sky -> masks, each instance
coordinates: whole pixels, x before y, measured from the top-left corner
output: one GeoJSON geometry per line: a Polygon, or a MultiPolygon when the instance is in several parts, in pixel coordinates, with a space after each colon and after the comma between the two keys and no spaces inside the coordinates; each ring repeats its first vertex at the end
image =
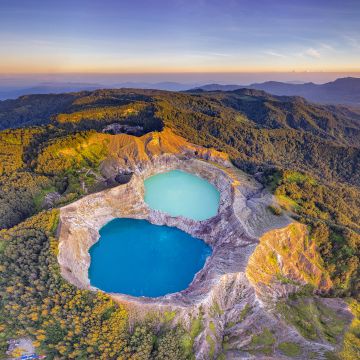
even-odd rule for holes
{"type": "Polygon", "coordinates": [[[155,0],[0,0],[0,74],[61,74],[65,73],[80,74],[117,74],[236,73],[336,73],[360,74],[360,0],[354,0],[155,0]]]}

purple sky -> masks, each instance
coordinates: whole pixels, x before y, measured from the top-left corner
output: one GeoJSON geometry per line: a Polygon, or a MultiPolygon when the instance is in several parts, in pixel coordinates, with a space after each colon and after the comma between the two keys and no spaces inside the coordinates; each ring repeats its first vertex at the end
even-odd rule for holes
{"type": "MultiPolygon", "coordinates": [[[[122,0],[61,0],[0,0],[0,74],[39,73],[172,73],[151,77],[146,75],[136,76],[122,76],[118,81],[179,81],[183,82],[206,81],[245,83],[272,79],[285,80],[313,80],[319,82],[331,80],[338,76],[327,72],[359,74],[360,68],[360,0],[304,0],[300,1],[290,0],[190,0],[122,0]],[[214,73],[198,75],[175,75],[173,73],[214,73]],[[270,77],[263,72],[277,72],[270,77]],[[251,73],[236,76],[232,73],[251,73]],[[232,74],[218,76],[219,72],[232,74]],[[259,76],[252,74],[262,72],[259,76]]],[[[95,76],[81,76],[82,80],[97,81],[95,76]]]]}

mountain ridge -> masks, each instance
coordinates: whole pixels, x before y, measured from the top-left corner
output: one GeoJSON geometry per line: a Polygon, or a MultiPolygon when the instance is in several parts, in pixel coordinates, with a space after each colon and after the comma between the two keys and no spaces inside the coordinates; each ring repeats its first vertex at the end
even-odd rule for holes
{"type": "Polygon", "coordinates": [[[360,177],[357,165],[360,152],[360,114],[347,107],[329,106],[310,103],[299,97],[278,97],[255,89],[241,89],[231,92],[169,92],[157,90],[122,89],[77,92],[55,95],[28,95],[15,100],[0,101],[0,129],[26,127],[42,125],[53,127],[56,131],[76,133],[91,130],[101,132],[110,124],[120,124],[140,126],[144,132],[160,130],[165,126],[172,128],[176,133],[199,145],[210,146],[229,153],[239,167],[247,171],[253,171],[259,168],[277,166],[305,171],[311,168],[313,175],[356,183],[360,177]]]}
{"type": "Polygon", "coordinates": [[[325,104],[344,104],[360,106],[360,78],[348,77],[346,78],[339,78],[334,81],[321,84],[317,84],[310,82],[302,84],[297,84],[275,81],[269,81],[261,83],[255,83],[248,85],[231,85],[209,84],[190,90],[190,92],[198,90],[211,91],[233,91],[242,88],[256,89],[265,91],[274,95],[283,96],[300,96],[305,98],[309,101],[322,103],[325,104]]]}
{"type": "Polygon", "coordinates": [[[33,85],[26,87],[11,85],[0,85],[0,100],[16,99],[21,96],[35,94],[57,94],[70,92],[89,91],[104,89],[121,89],[125,88],[162,90],[167,91],[174,91],[197,92],[202,90],[207,91],[233,91],[241,88],[262,90],[274,95],[281,96],[299,96],[303,97],[309,101],[325,104],[344,104],[358,106],[360,109],[360,78],[350,77],[344,77],[322,84],[318,84],[311,82],[283,82],[274,80],[262,82],[252,83],[248,85],[226,84],[211,83],[202,85],[181,83],[172,81],[152,82],[132,82],[130,81],[111,84],[107,84],[87,82],[56,82],[58,81],[34,83],[33,85]]]}

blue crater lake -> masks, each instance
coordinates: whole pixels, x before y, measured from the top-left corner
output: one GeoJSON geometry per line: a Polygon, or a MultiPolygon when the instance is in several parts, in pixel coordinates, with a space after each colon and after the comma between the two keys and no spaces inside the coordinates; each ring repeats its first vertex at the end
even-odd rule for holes
{"type": "Polygon", "coordinates": [[[162,173],[149,177],[144,181],[145,189],[145,201],[149,207],[155,210],[160,210],[167,213],[172,216],[183,216],[198,221],[210,218],[217,214],[220,200],[220,194],[216,187],[211,184],[207,181],[195,175],[179,170],[175,170],[162,173]]]}
{"type": "Polygon", "coordinates": [[[139,296],[156,297],[180,291],[188,287],[197,272],[204,266],[206,259],[211,253],[211,248],[201,240],[193,237],[186,233],[176,228],[154,225],[144,220],[121,218],[123,219],[115,219],[104,226],[100,231],[100,240],[90,248],[91,263],[89,270],[90,284],[106,292],[113,292],[139,296]]]}

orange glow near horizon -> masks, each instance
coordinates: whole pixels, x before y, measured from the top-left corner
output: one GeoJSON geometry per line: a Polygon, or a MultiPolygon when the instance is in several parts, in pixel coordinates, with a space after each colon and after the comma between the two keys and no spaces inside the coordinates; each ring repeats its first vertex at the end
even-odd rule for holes
{"type": "Polygon", "coordinates": [[[336,64],[329,60],[318,62],[299,61],[299,59],[292,63],[278,63],[269,59],[267,67],[263,65],[263,58],[259,61],[247,61],[243,59],[237,62],[235,58],[217,59],[194,59],[187,57],[180,59],[175,59],[171,57],[161,61],[156,58],[148,59],[147,63],[143,58],[136,61],[118,61],[109,57],[106,61],[101,58],[94,60],[80,58],[40,59],[36,56],[25,57],[25,59],[20,57],[15,60],[13,59],[4,57],[0,58],[0,74],[62,74],[66,73],[85,74],[149,74],[153,73],[157,74],[176,73],[178,74],[189,73],[289,73],[293,72],[300,73],[318,73],[322,72],[351,73],[360,73],[360,63],[352,64],[336,64]]]}
{"type": "Polygon", "coordinates": [[[324,66],[310,69],[307,67],[293,69],[285,68],[273,68],[269,67],[265,68],[257,67],[247,67],[235,68],[211,67],[207,68],[201,67],[200,69],[171,67],[166,68],[162,67],[161,68],[153,67],[144,69],[142,68],[113,68],[109,69],[99,68],[94,68],[84,69],[84,67],[80,68],[61,68],[61,69],[54,67],[39,66],[32,68],[8,68],[0,67],[0,75],[19,75],[64,74],[146,74],[210,74],[214,73],[218,74],[247,73],[312,73],[339,73],[360,74],[360,66],[337,68],[324,66]]]}
{"type": "Polygon", "coordinates": [[[219,0],[186,2],[182,1],[160,1],[156,4],[141,0],[123,1],[107,0],[103,2],[83,0],[74,1],[66,0],[55,2],[18,0],[0,2],[0,74],[7,74],[127,74],[170,74],[290,73],[321,73],[326,72],[355,74],[360,72],[360,3],[355,0],[348,2],[320,2],[305,0],[297,4],[287,0],[270,1],[264,0],[259,4],[243,1],[232,1],[226,2],[219,0]]]}

